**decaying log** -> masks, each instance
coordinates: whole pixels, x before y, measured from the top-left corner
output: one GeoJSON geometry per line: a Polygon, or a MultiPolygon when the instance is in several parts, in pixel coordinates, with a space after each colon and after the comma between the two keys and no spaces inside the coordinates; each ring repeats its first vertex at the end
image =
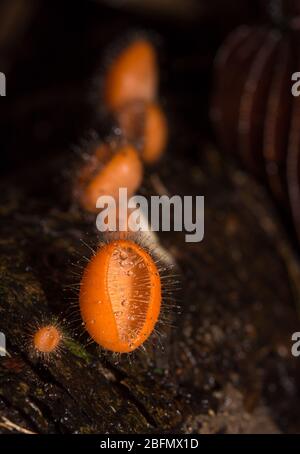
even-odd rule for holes
{"type": "MultiPolygon", "coordinates": [[[[164,351],[155,344],[131,357],[114,358],[100,353],[94,345],[86,345],[83,337],[71,338],[60,356],[46,363],[34,359],[28,350],[28,331],[34,320],[55,313],[60,320],[68,318],[70,302],[67,285],[73,281],[74,267],[70,264],[83,252],[81,238],[90,240],[96,235],[92,227],[76,212],[57,209],[51,196],[28,199],[30,191],[7,184],[2,192],[0,308],[0,330],[6,334],[8,355],[0,360],[1,432],[27,430],[39,433],[166,432],[175,431],[211,433],[220,432],[274,432],[299,430],[299,362],[291,356],[291,335],[299,326],[293,282],[298,269],[267,198],[254,182],[234,168],[223,164],[217,152],[207,148],[198,164],[177,156],[168,156],[157,173],[153,171],[146,179],[145,192],[156,193],[158,180],[170,193],[205,195],[205,240],[200,243],[185,243],[183,233],[161,234],[160,242],[176,260],[182,279],[181,314],[175,316],[174,327],[164,341],[164,351]]],[[[40,181],[50,181],[46,170],[39,177],[40,181]]],[[[68,327],[71,337],[77,328],[72,325],[68,327]]],[[[49,170],[54,168],[43,164],[41,168],[49,170]]]]}

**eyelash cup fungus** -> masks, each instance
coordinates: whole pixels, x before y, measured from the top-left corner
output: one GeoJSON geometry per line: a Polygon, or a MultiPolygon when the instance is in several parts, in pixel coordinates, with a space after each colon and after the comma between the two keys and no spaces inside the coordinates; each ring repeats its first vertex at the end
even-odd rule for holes
{"type": "Polygon", "coordinates": [[[63,342],[65,337],[62,330],[57,323],[39,323],[32,331],[30,338],[29,346],[29,352],[34,356],[40,358],[44,360],[50,359],[52,355],[61,353],[63,342]]]}
{"type": "Polygon", "coordinates": [[[163,154],[166,148],[168,139],[168,125],[166,116],[159,104],[152,102],[145,103],[143,102],[132,102],[118,111],[116,115],[117,122],[125,137],[130,143],[136,143],[140,151],[141,158],[145,164],[152,165],[159,161],[163,154]]]}
{"type": "Polygon", "coordinates": [[[168,125],[166,116],[158,101],[159,68],[157,50],[151,39],[142,35],[129,39],[125,45],[120,46],[119,51],[115,52],[115,56],[111,57],[103,76],[101,89],[102,93],[103,106],[114,121],[127,143],[134,144],[139,151],[141,159],[145,164],[152,165],[159,161],[167,146],[168,136],[168,125]]]}
{"type": "Polygon", "coordinates": [[[81,170],[76,189],[75,197],[79,202],[82,208],[89,212],[98,212],[96,205],[99,196],[108,195],[114,197],[117,201],[119,193],[119,188],[126,187],[130,198],[140,186],[143,176],[143,166],[137,152],[133,146],[129,145],[121,146],[114,151],[109,151],[109,145],[100,145],[89,163],[81,170]],[[104,155],[106,155],[106,162],[101,161],[104,155]],[[107,154],[110,157],[107,159],[107,154]]]}
{"type": "Polygon", "coordinates": [[[128,239],[119,239],[106,244],[99,249],[91,259],[84,271],[80,287],[79,302],[81,315],[87,331],[93,340],[103,348],[110,351],[120,353],[130,353],[142,345],[152,333],[160,315],[162,295],[160,274],[155,262],[147,251],[143,247],[128,239]]]}
{"type": "Polygon", "coordinates": [[[140,37],[133,40],[124,48],[118,54],[112,61],[107,70],[105,77],[103,94],[106,107],[110,110],[114,111],[119,108],[134,100],[150,101],[156,98],[158,82],[158,68],[156,50],[150,41],[145,38],[140,37]]]}

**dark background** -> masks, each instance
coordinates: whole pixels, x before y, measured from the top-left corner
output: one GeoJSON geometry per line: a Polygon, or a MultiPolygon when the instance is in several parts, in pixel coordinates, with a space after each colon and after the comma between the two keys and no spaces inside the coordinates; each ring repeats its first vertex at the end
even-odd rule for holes
{"type": "Polygon", "coordinates": [[[157,32],[161,38],[162,46],[160,55],[162,62],[161,97],[171,115],[176,116],[178,124],[185,123],[194,139],[200,141],[210,133],[208,117],[208,102],[212,78],[211,73],[214,54],[225,35],[237,24],[252,21],[258,17],[262,10],[256,1],[235,1],[229,0],[144,2],[126,1],[94,1],[0,0],[0,69],[7,76],[7,97],[0,100],[0,126],[1,174],[35,162],[47,154],[60,154],[79,141],[85,131],[94,126],[97,105],[91,103],[95,78],[101,76],[103,56],[109,43],[129,29],[144,29],[157,32]]]}

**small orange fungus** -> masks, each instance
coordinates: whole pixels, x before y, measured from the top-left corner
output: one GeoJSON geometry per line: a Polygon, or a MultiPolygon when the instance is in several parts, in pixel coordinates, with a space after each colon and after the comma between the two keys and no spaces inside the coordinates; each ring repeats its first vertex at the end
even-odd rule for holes
{"type": "MultiPolygon", "coordinates": [[[[125,145],[115,152],[111,152],[110,159],[105,163],[98,161],[96,156],[93,160],[97,162],[91,166],[89,164],[87,169],[83,169],[80,179],[80,192],[79,196],[82,206],[88,211],[93,212],[97,212],[96,204],[97,200],[100,196],[107,195],[111,196],[118,200],[119,194],[119,188],[127,188],[128,194],[128,198],[132,196],[141,184],[143,175],[143,167],[137,152],[133,146],[125,145]]],[[[101,145],[96,154],[101,155],[101,145]]]]}
{"type": "Polygon", "coordinates": [[[52,325],[46,325],[48,326],[43,326],[37,329],[33,336],[33,344],[34,348],[38,354],[49,354],[55,352],[59,347],[60,342],[62,338],[62,334],[56,326],[52,325]]]}
{"type": "Polygon", "coordinates": [[[141,149],[141,158],[148,164],[153,164],[160,159],[167,145],[168,133],[168,126],[166,116],[158,104],[154,103],[149,103],[133,102],[120,109],[117,115],[118,122],[121,129],[128,141],[138,144],[139,140],[141,141],[140,147],[141,149]]]}
{"type": "Polygon", "coordinates": [[[161,283],[158,269],[152,257],[140,246],[130,239],[118,239],[101,247],[93,257],[85,269],[82,280],[79,299],[81,315],[90,336],[102,347],[108,350],[121,353],[130,352],[142,345],[152,333],[159,316],[161,307],[161,283]]]}
{"type": "Polygon", "coordinates": [[[158,72],[156,52],[152,44],[148,40],[144,39],[137,39],[132,42],[115,58],[107,72],[104,85],[104,100],[108,109],[113,110],[117,109],[129,102],[135,100],[152,101],[156,96],[158,81],[158,72]]]}

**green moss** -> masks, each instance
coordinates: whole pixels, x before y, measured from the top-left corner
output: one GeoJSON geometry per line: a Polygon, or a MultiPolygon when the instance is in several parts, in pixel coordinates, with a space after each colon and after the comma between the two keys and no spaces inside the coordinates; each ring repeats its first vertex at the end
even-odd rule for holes
{"type": "Polygon", "coordinates": [[[66,346],[71,353],[75,356],[84,360],[85,362],[90,363],[92,359],[92,357],[85,349],[82,345],[72,339],[67,339],[65,342],[66,346]]]}

